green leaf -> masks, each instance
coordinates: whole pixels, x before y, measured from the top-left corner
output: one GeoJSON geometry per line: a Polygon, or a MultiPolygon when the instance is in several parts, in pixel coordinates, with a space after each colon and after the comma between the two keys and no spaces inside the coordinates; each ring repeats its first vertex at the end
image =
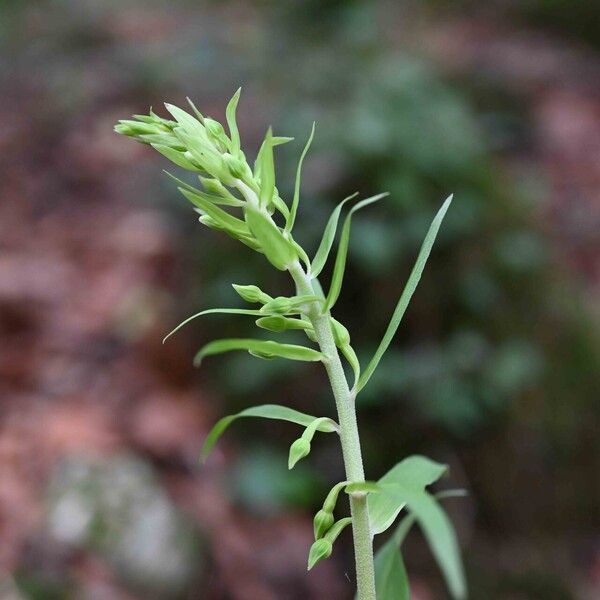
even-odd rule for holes
{"type": "Polygon", "coordinates": [[[194,365],[198,367],[204,357],[228,352],[238,350],[251,350],[272,357],[278,357],[302,361],[319,361],[323,359],[323,355],[318,351],[302,346],[290,344],[283,344],[273,341],[267,341],[251,339],[237,339],[233,338],[213,341],[202,348],[196,355],[194,359],[194,365]]]}
{"type": "MultiPolygon", "coordinates": [[[[439,479],[447,470],[447,466],[433,461],[420,455],[416,455],[404,459],[379,479],[377,483],[385,489],[389,485],[398,485],[409,490],[422,490],[439,479]]],[[[369,503],[369,513],[373,534],[379,534],[389,528],[406,503],[398,500],[398,494],[389,494],[385,492],[372,497],[369,503]]]]}
{"type": "Polygon", "coordinates": [[[189,160],[185,157],[183,153],[165,145],[154,143],[150,145],[161,154],[180,167],[184,169],[197,172],[202,170],[196,166],[189,160]]]}
{"type": "Polygon", "coordinates": [[[211,201],[210,196],[202,192],[200,193],[192,192],[184,187],[178,187],[179,191],[193,204],[219,224],[225,230],[230,231],[236,235],[251,237],[251,233],[244,221],[233,216],[217,206],[211,201]]]}
{"type": "Polygon", "coordinates": [[[286,233],[292,230],[295,220],[299,203],[302,167],[304,159],[310,147],[314,137],[316,123],[313,121],[311,132],[300,157],[297,168],[296,175],[294,193],[292,204],[289,216],[286,222],[285,229],[286,233]]]}
{"type": "Polygon", "coordinates": [[[361,376],[357,386],[357,392],[364,388],[378,365],[382,357],[389,346],[396,332],[414,292],[419,282],[444,217],[451,203],[453,196],[451,195],[446,200],[436,215],[431,224],[421,248],[419,254],[393,314],[387,329],[373,357],[361,376]]]}
{"type": "MultiPolygon", "coordinates": [[[[224,417],[218,421],[208,434],[204,443],[201,456],[202,461],[206,460],[212,449],[218,440],[231,423],[240,418],[245,417],[257,417],[292,422],[303,426],[307,426],[314,422],[316,417],[308,415],[287,407],[278,405],[262,405],[246,409],[236,414],[224,417]]],[[[326,433],[338,431],[338,426],[332,419],[322,421],[319,425],[319,430],[326,433]]]]}
{"type": "MultiPolygon", "coordinates": [[[[385,544],[379,548],[375,556],[375,571],[377,600],[410,600],[409,583],[400,549],[403,542],[416,520],[415,514],[410,513],[401,520],[395,532],[385,544]]],[[[440,499],[466,496],[465,490],[448,490],[436,494],[435,497],[440,499]]]]}
{"type": "Polygon", "coordinates": [[[241,93],[241,88],[238,88],[227,105],[226,110],[226,120],[229,128],[232,147],[232,154],[237,155],[241,148],[240,141],[240,137],[236,119],[236,112],[241,93]]]}
{"type": "Polygon", "coordinates": [[[314,279],[320,274],[325,265],[335,237],[338,222],[341,211],[345,203],[357,196],[358,192],[347,197],[339,203],[333,211],[326,225],[321,242],[311,263],[311,275],[314,279]]]}
{"type": "Polygon", "coordinates": [[[275,177],[273,153],[272,134],[271,128],[269,128],[265,137],[260,153],[260,178],[261,180],[259,196],[259,204],[263,207],[268,207],[271,203],[275,187],[275,177]]]}
{"type": "MultiPolygon", "coordinates": [[[[376,552],[374,565],[375,570],[376,596],[378,600],[410,600],[410,590],[408,577],[402,556],[399,550],[395,534],[376,552]]],[[[400,525],[401,526],[406,520],[405,518],[400,525]]]]}
{"type": "Polygon", "coordinates": [[[278,270],[286,270],[297,258],[297,254],[290,242],[286,239],[281,231],[272,220],[269,215],[262,211],[248,205],[245,214],[246,222],[250,230],[259,242],[260,246],[266,257],[278,270]]]}
{"type": "Polygon", "coordinates": [[[206,132],[202,124],[194,117],[185,111],[171,104],[165,103],[166,108],[189,136],[197,136],[203,140],[207,140],[206,132]]]}
{"type": "Polygon", "coordinates": [[[406,505],[419,524],[442,572],[452,596],[457,600],[463,600],[466,596],[466,582],[457,538],[451,522],[435,498],[424,490],[407,489],[402,486],[390,485],[384,493],[396,495],[398,501],[406,505]]]}
{"type": "Polygon", "coordinates": [[[162,343],[164,344],[168,338],[169,338],[187,324],[198,317],[210,314],[232,314],[251,315],[255,316],[261,314],[259,310],[230,308],[215,308],[201,311],[187,318],[178,325],[164,337],[162,343]]]}
{"type": "Polygon", "coordinates": [[[377,482],[367,481],[361,482],[352,482],[347,484],[344,489],[347,494],[353,494],[358,493],[369,494],[378,493],[382,491],[382,489],[377,482]]]}
{"type": "Polygon", "coordinates": [[[345,268],[349,242],[350,230],[352,215],[357,211],[389,195],[387,192],[379,194],[363,200],[356,204],[349,212],[344,223],[340,240],[330,288],[325,302],[324,313],[333,307],[339,296],[341,289],[345,268]]]}

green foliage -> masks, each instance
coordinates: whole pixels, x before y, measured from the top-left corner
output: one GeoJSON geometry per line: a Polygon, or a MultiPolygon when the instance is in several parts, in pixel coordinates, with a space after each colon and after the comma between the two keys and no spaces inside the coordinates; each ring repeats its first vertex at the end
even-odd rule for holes
{"type": "MultiPolygon", "coordinates": [[[[150,145],[183,169],[209,175],[200,178],[204,191],[179,181],[178,189],[194,206],[203,225],[225,233],[263,255],[272,266],[291,275],[296,289],[296,295],[271,297],[255,285],[234,285],[235,290],[246,302],[263,305],[258,309],[218,308],[202,311],[186,319],[166,336],[165,340],[196,317],[216,313],[258,316],[256,326],[277,333],[298,329],[320,348],[250,338],[227,338],[209,342],[196,355],[193,362],[197,367],[205,357],[241,350],[261,359],[284,358],[297,361],[320,361],[326,365],[339,414],[340,426],[327,417],[313,417],[279,405],[262,405],[222,418],[207,436],[202,453],[203,460],[230,424],[241,417],[260,417],[294,422],[305,427],[303,434],[291,444],[288,457],[288,470],[309,454],[315,431],[340,432],[349,480],[334,486],[314,520],[315,541],[309,550],[308,569],[331,555],[334,542],[345,527],[354,522],[351,516],[335,521],[333,513],[342,488],[349,494],[355,521],[356,558],[359,597],[363,600],[375,600],[371,535],[386,530],[404,507],[408,508],[422,527],[455,598],[463,598],[465,589],[457,543],[453,531],[444,514],[424,488],[444,474],[445,467],[419,456],[406,458],[376,483],[364,481],[360,444],[354,411],[355,396],[367,383],[393,338],[418,283],[451,198],[446,201],[434,219],[384,337],[363,375],[348,329],[330,314],[340,295],[346,267],[353,213],[389,195],[385,192],[360,201],[350,209],[344,221],[329,290],[324,296],[317,277],[326,263],[344,204],[354,196],[341,202],[330,216],[312,266],[306,252],[292,236],[299,203],[302,165],[314,135],[314,126],[298,162],[292,205],[289,209],[276,188],[273,149],[288,138],[274,138],[269,128],[252,170],[241,149],[236,117],[239,89],[226,109],[230,138],[220,123],[202,115],[190,101],[194,116],[173,105],[165,105],[175,121],[164,120],[152,113],[119,123],[115,130],[150,145]],[[354,374],[354,388],[350,391],[337,350],[348,360],[354,374]],[[283,228],[277,225],[277,212],[286,221],[283,228]],[[231,214],[230,209],[238,209],[242,215],[231,214]],[[370,506],[366,502],[366,494],[372,495],[370,506]]],[[[393,586],[398,576],[396,570],[387,568],[393,586]]]]}
{"type": "Polygon", "coordinates": [[[247,417],[257,417],[269,419],[288,421],[294,423],[307,427],[315,423],[315,430],[326,432],[334,432],[338,431],[338,425],[332,420],[328,418],[316,418],[287,407],[276,405],[265,405],[261,406],[257,406],[246,409],[236,414],[224,417],[215,424],[207,436],[202,450],[201,457],[205,461],[215,444],[231,423],[240,418],[247,417]]]}

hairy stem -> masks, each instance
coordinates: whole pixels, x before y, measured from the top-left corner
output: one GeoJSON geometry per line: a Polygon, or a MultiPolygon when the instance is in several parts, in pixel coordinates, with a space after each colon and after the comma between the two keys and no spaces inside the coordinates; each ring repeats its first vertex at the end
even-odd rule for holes
{"type": "MultiPolygon", "coordinates": [[[[328,314],[321,314],[318,306],[312,306],[308,315],[313,326],[316,339],[321,351],[326,357],[324,362],[335,400],[340,428],[341,443],[347,481],[352,482],[361,482],[365,480],[355,406],[355,394],[350,390],[335,342],[328,314]]],[[[358,600],[376,600],[372,539],[370,527],[366,493],[355,493],[350,495],[350,502],[356,567],[358,600]]],[[[298,262],[288,268],[296,284],[298,294],[305,295],[315,294],[310,279],[298,262]]]]}

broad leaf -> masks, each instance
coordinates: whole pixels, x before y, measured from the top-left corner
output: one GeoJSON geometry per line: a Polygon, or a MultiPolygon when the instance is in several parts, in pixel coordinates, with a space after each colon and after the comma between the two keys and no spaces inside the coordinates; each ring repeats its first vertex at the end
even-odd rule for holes
{"type": "Polygon", "coordinates": [[[419,282],[444,217],[451,203],[453,196],[451,195],[446,200],[436,215],[431,224],[420,250],[419,254],[393,314],[387,329],[374,355],[359,380],[357,387],[358,392],[366,385],[391,342],[396,332],[414,292],[419,282]]]}
{"type": "Polygon", "coordinates": [[[345,203],[357,196],[358,192],[347,197],[339,203],[333,211],[325,227],[322,239],[315,255],[311,263],[311,275],[314,279],[320,274],[325,265],[331,249],[334,240],[341,211],[345,203]]]}
{"type": "Polygon", "coordinates": [[[198,317],[210,314],[232,314],[251,315],[255,316],[261,314],[259,310],[230,308],[214,308],[201,311],[189,317],[183,321],[165,336],[162,342],[164,344],[166,340],[187,324],[198,317]]]}
{"type": "Polygon", "coordinates": [[[252,351],[270,357],[278,357],[302,361],[318,361],[323,359],[323,355],[318,351],[302,346],[290,344],[284,344],[271,341],[267,341],[252,339],[238,339],[232,338],[213,341],[202,348],[196,355],[194,359],[194,365],[199,366],[203,358],[207,356],[219,354],[237,350],[243,350],[252,351]]]}
{"type": "MultiPolygon", "coordinates": [[[[243,417],[257,417],[292,422],[306,427],[315,421],[316,417],[308,415],[287,407],[278,405],[262,405],[246,409],[236,414],[224,417],[216,423],[207,436],[202,449],[201,458],[204,461],[220,437],[233,421],[243,417]]],[[[332,419],[324,420],[319,423],[318,430],[324,432],[334,432],[338,430],[337,424],[332,419]]]]}
{"type": "Polygon", "coordinates": [[[356,204],[349,212],[344,222],[335,263],[334,270],[330,287],[325,303],[324,312],[332,308],[337,300],[341,290],[345,268],[349,242],[350,230],[352,215],[357,211],[387,196],[387,192],[363,200],[356,204]]]}
{"type": "MultiPolygon", "coordinates": [[[[378,484],[383,487],[391,485],[398,485],[405,489],[419,491],[438,480],[447,470],[447,466],[433,461],[423,456],[416,455],[404,459],[378,480],[378,484]]],[[[396,494],[389,494],[385,492],[372,497],[369,502],[369,512],[372,529],[374,534],[379,534],[389,528],[405,504],[396,494]]]]}
{"type": "Polygon", "coordinates": [[[229,128],[232,147],[232,154],[237,155],[240,149],[240,137],[236,120],[236,112],[241,92],[241,88],[238,89],[230,100],[226,108],[226,120],[229,128]]]}
{"type": "Polygon", "coordinates": [[[302,167],[304,159],[309,149],[313,139],[315,131],[315,123],[313,123],[310,135],[301,154],[298,164],[296,174],[294,193],[291,209],[286,222],[285,231],[289,232],[292,230],[295,220],[299,203],[302,167]]]}

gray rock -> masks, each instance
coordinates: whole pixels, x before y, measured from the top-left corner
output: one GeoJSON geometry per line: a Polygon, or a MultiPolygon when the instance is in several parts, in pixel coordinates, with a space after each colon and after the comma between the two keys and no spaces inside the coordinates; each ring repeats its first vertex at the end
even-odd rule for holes
{"type": "Polygon", "coordinates": [[[72,548],[93,550],[111,564],[123,582],[144,593],[144,598],[166,599],[175,598],[201,583],[204,567],[202,538],[189,521],[174,505],[159,483],[150,465],[135,456],[123,456],[100,460],[78,456],[64,461],[57,469],[49,486],[46,530],[53,539],[72,548]]]}

